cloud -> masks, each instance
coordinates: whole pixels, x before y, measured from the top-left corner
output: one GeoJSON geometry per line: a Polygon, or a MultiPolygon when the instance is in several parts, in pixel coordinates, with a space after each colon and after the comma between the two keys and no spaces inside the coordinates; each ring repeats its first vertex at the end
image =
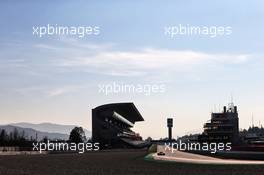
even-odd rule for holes
{"type": "MultiPolygon", "coordinates": [[[[55,65],[73,70],[75,69],[79,71],[90,72],[98,74],[104,74],[122,76],[120,75],[129,76],[138,76],[146,74],[149,72],[161,71],[165,71],[169,72],[174,71],[185,71],[192,70],[196,66],[217,65],[241,64],[246,62],[251,58],[251,54],[241,54],[219,53],[211,53],[188,50],[173,50],[157,48],[146,48],[130,51],[122,50],[118,49],[118,45],[114,43],[104,43],[98,44],[81,41],[75,38],[61,37],[60,39],[61,45],[58,46],[63,49],[57,54],[61,55],[60,59],[54,61],[55,65]]],[[[46,46],[42,48],[54,48],[51,46],[46,46]]]]}
{"type": "Polygon", "coordinates": [[[51,86],[47,87],[43,87],[37,86],[21,88],[15,88],[14,91],[23,96],[26,96],[34,94],[38,94],[39,96],[46,97],[53,97],[62,96],[68,94],[75,93],[84,89],[88,87],[87,85],[63,85],[65,86],[53,87],[51,86]]]}
{"type": "Polygon", "coordinates": [[[120,49],[116,43],[94,43],[76,39],[74,38],[62,37],[57,40],[59,42],[49,43],[51,42],[36,43],[32,45],[33,49],[37,47],[42,54],[36,56],[32,56],[35,60],[32,57],[31,64],[32,70],[39,72],[41,71],[34,68],[39,67],[45,67],[44,71],[48,70],[53,72],[57,72],[61,73],[66,72],[80,72],[106,75],[113,76],[131,76],[136,77],[161,74],[188,73],[200,70],[205,71],[212,67],[216,68],[220,66],[231,65],[237,65],[246,63],[255,56],[250,54],[218,53],[212,53],[200,51],[188,50],[179,50],[156,48],[144,48],[133,50],[128,50],[120,49]],[[45,62],[38,61],[45,58],[45,62]]]}
{"type": "Polygon", "coordinates": [[[47,49],[52,50],[56,50],[60,49],[60,47],[56,47],[51,45],[45,44],[35,44],[34,47],[41,49],[47,49]]]}
{"type": "Polygon", "coordinates": [[[150,49],[148,48],[137,51],[117,51],[113,50],[99,51],[83,56],[77,56],[70,59],[66,59],[61,61],[60,66],[71,68],[77,68],[81,70],[89,69],[89,71],[92,71],[104,73],[111,75],[118,75],[135,76],[144,74],[150,71],[187,71],[192,69],[196,66],[207,65],[209,64],[214,65],[237,64],[241,64],[247,62],[251,55],[245,54],[220,54],[200,52],[189,50],[177,50],[155,49],[150,49]]]}
{"type": "Polygon", "coordinates": [[[55,89],[48,92],[48,97],[51,97],[63,95],[72,91],[72,89],[66,88],[58,88],[60,89],[55,89]]]}
{"type": "Polygon", "coordinates": [[[58,39],[56,40],[60,42],[54,42],[57,44],[42,43],[44,42],[34,44],[33,47],[36,47],[41,49],[60,50],[66,49],[73,50],[79,50],[79,51],[83,50],[88,52],[89,51],[96,51],[101,50],[99,51],[110,49],[114,47],[116,45],[113,43],[103,43],[99,44],[88,42],[83,42],[76,38],[73,38],[65,36],[61,36],[57,38],[58,39]]]}
{"type": "Polygon", "coordinates": [[[63,86],[65,87],[54,88],[56,89],[51,89],[48,91],[47,92],[48,97],[52,97],[59,96],[71,93],[77,92],[86,87],[87,86],[63,86]]]}
{"type": "MultiPolygon", "coordinates": [[[[240,64],[246,62],[250,58],[250,54],[213,53],[199,51],[187,50],[172,50],[167,49],[146,47],[144,48],[131,51],[122,50],[118,49],[118,45],[115,43],[94,43],[65,36],[61,36],[52,43],[46,42],[33,44],[33,48],[35,47],[46,50],[47,52],[52,51],[56,51],[57,60],[55,60],[56,65],[67,67],[78,67],[82,68],[85,67],[93,69],[103,69],[107,72],[116,72],[116,70],[121,71],[125,73],[130,72],[134,75],[136,71],[143,70],[147,71],[151,69],[165,69],[169,68],[185,69],[192,66],[203,64],[240,64]]],[[[49,57],[48,54],[45,56],[49,57]]]]}

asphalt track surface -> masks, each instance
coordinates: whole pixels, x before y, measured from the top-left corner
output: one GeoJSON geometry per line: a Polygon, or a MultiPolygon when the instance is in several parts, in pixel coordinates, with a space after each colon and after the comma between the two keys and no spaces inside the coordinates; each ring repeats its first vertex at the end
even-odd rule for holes
{"type": "Polygon", "coordinates": [[[122,150],[120,151],[92,152],[81,154],[76,153],[70,154],[59,154],[37,155],[20,155],[0,156],[0,174],[3,175],[67,175],[264,175],[264,165],[218,165],[196,164],[181,163],[147,160],[143,158],[147,155],[146,150],[122,150]]]}
{"type": "Polygon", "coordinates": [[[165,146],[163,146],[159,145],[157,149],[159,153],[160,152],[164,152],[165,154],[164,156],[160,156],[156,154],[153,154],[153,158],[156,160],[171,161],[182,163],[202,164],[217,164],[230,165],[234,164],[245,165],[264,165],[264,161],[246,160],[240,160],[224,159],[216,158],[208,156],[201,155],[184,152],[168,150],[169,149],[165,149],[165,146]]]}

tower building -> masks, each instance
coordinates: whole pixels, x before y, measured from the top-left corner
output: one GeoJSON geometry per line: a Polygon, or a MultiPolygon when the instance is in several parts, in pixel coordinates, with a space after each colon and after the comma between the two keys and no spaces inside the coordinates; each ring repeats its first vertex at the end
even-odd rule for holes
{"type": "Polygon", "coordinates": [[[228,107],[224,106],[222,112],[215,113],[211,113],[211,119],[207,122],[204,125],[204,129],[203,134],[199,135],[198,140],[201,142],[217,142],[215,143],[224,142],[222,143],[230,142],[234,145],[238,143],[239,141],[239,122],[237,106],[235,106],[233,102],[232,102],[228,104],[228,107]]]}

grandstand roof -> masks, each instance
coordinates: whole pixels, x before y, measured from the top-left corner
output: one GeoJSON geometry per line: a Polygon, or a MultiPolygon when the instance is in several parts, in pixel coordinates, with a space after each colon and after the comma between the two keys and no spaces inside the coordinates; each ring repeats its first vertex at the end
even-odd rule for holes
{"type": "Polygon", "coordinates": [[[94,109],[94,110],[99,111],[114,111],[118,113],[128,120],[133,123],[137,121],[144,121],[143,117],[141,115],[134,104],[135,103],[129,102],[125,103],[114,103],[102,105],[95,108],[94,109]]]}

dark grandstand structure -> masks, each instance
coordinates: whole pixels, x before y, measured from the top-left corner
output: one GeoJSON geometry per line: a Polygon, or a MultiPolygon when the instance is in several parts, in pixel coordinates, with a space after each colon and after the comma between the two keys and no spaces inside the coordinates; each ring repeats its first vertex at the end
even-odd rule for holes
{"type": "Polygon", "coordinates": [[[239,121],[237,107],[233,103],[229,103],[228,108],[224,105],[223,111],[218,113],[213,113],[211,114],[211,118],[208,122],[204,124],[204,132],[200,135],[198,137],[198,141],[203,142],[230,142],[234,145],[238,144],[239,140],[239,121]]]}
{"type": "Polygon", "coordinates": [[[130,129],[134,126],[135,122],[144,121],[143,117],[141,115],[133,103],[113,103],[111,104],[106,104],[92,109],[92,141],[100,143],[100,148],[104,149],[105,148],[128,148],[132,147],[135,148],[139,148],[147,146],[147,142],[143,141],[141,136],[130,129]]]}

